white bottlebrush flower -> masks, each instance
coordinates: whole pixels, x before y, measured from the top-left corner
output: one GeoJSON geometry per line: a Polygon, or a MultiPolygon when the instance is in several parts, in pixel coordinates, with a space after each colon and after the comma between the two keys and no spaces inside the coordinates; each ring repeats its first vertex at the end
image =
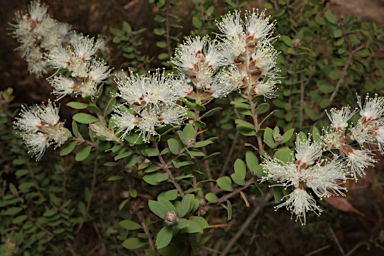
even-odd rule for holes
{"type": "Polygon", "coordinates": [[[344,196],[343,190],[344,192],[347,189],[341,185],[347,180],[344,167],[341,161],[334,159],[326,162],[324,161],[317,163],[312,167],[304,170],[305,183],[308,187],[312,189],[315,194],[320,198],[333,196],[337,195],[344,196]]]}
{"type": "Polygon", "coordinates": [[[211,92],[213,97],[218,98],[224,97],[228,95],[230,92],[238,90],[245,85],[246,77],[238,68],[233,65],[232,65],[225,69],[221,70],[214,78],[212,85],[210,89],[211,92]]]}
{"type": "Polygon", "coordinates": [[[220,50],[220,48],[215,40],[211,41],[207,36],[202,38],[198,36],[193,38],[189,38],[181,45],[175,50],[175,55],[172,59],[172,61],[180,71],[186,74],[191,80],[197,88],[205,90],[209,90],[211,86],[212,82],[212,78],[218,67],[224,65],[223,55],[220,50]]]}
{"type": "Polygon", "coordinates": [[[328,128],[323,128],[323,134],[321,137],[324,147],[325,150],[340,149],[341,149],[342,146],[344,144],[341,142],[342,138],[341,136],[344,136],[344,134],[341,135],[340,132],[334,130],[333,128],[327,127],[328,128]]]}
{"type": "Polygon", "coordinates": [[[145,109],[141,111],[139,120],[137,125],[140,131],[140,135],[142,136],[144,142],[148,143],[150,140],[151,136],[157,136],[158,134],[156,131],[156,127],[161,126],[161,122],[159,120],[155,110],[150,108],[149,109],[145,109]]]}
{"type": "Polygon", "coordinates": [[[270,180],[276,181],[280,183],[285,187],[294,186],[298,186],[302,180],[303,176],[301,171],[295,163],[285,163],[276,158],[272,158],[268,156],[268,157],[264,158],[261,164],[263,168],[265,174],[262,178],[261,182],[265,181],[270,180]]]}
{"type": "Polygon", "coordinates": [[[384,154],[384,126],[379,126],[375,131],[374,135],[378,144],[379,149],[382,154],[384,154]]]}
{"type": "Polygon", "coordinates": [[[309,138],[306,140],[302,140],[298,137],[297,136],[296,143],[296,155],[295,153],[296,162],[300,168],[305,168],[312,165],[317,161],[319,160],[322,155],[323,150],[322,149],[321,141],[311,142],[309,138]]]}
{"type": "Polygon", "coordinates": [[[229,13],[222,17],[222,21],[217,23],[218,28],[224,35],[225,36],[229,38],[239,37],[243,37],[245,36],[243,24],[244,26],[244,24],[240,17],[240,12],[238,11],[233,12],[235,13],[229,13]]]}
{"type": "Polygon", "coordinates": [[[169,106],[165,105],[162,105],[159,109],[157,115],[158,116],[158,120],[161,124],[166,125],[178,126],[182,124],[186,118],[187,116],[187,111],[184,107],[177,105],[173,105],[169,106]]]}
{"type": "Polygon", "coordinates": [[[92,81],[96,83],[100,83],[108,78],[110,74],[111,70],[106,64],[105,62],[97,60],[93,60],[89,68],[88,75],[88,80],[92,81]]]}
{"type": "Polygon", "coordinates": [[[373,143],[375,140],[375,132],[377,128],[376,125],[377,121],[364,122],[364,123],[359,121],[355,126],[350,129],[350,137],[361,145],[363,145],[366,143],[373,143]]]}
{"type": "Polygon", "coordinates": [[[361,98],[362,97],[358,97],[358,104],[360,108],[361,122],[363,123],[378,119],[382,117],[384,113],[384,98],[382,97],[378,97],[377,95],[373,98],[371,98],[367,95],[365,99],[364,105],[363,103],[362,105],[361,98]]]}
{"type": "Polygon", "coordinates": [[[120,134],[120,139],[124,141],[124,137],[128,134],[137,126],[138,120],[133,114],[129,112],[129,110],[121,106],[117,107],[119,106],[115,107],[114,112],[117,114],[113,114],[111,119],[113,124],[114,124],[114,128],[116,131],[117,129],[116,134],[120,134]]]}
{"type": "Polygon", "coordinates": [[[326,113],[331,122],[331,127],[336,131],[345,131],[345,130],[348,126],[348,122],[357,111],[358,110],[353,110],[352,112],[350,107],[344,107],[339,110],[338,110],[334,108],[330,109],[330,113],[329,114],[327,110],[326,113]]]}
{"type": "Polygon", "coordinates": [[[46,148],[48,148],[50,144],[49,143],[49,137],[45,134],[41,132],[36,132],[38,133],[26,133],[22,134],[22,139],[23,137],[24,142],[28,148],[28,153],[32,154],[31,155],[36,157],[36,161],[40,160],[40,159],[45,152],[46,148]]]}
{"type": "Polygon", "coordinates": [[[87,37],[80,34],[76,34],[71,37],[70,43],[74,50],[73,51],[76,57],[84,61],[89,60],[90,60],[92,56],[96,53],[99,48],[99,44],[97,42],[96,43],[94,38],[87,37]]]}
{"type": "Polygon", "coordinates": [[[56,147],[60,146],[68,139],[68,135],[65,130],[62,122],[59,122],[59,110],[54,103],[48,102],[48,105],[37,106],[33,108],[23,106],[19,117],[17,117],[14,123],[14,127],[19,130],[25,143],[29,149],[29,152],[39,160],[45,151],[45,149],[51,145],[56,147]]]}
{"type": "Polygon", "coordinates": [[[14,28],[13,35],[21,45],[18,50],[22,51],[23,57],[28,63],[28,70],[38,77],[47,72],[47,64],[48,64],[46,55],[57,46],[63,43],[67,34],[68,34],[70,27],[69,25],[59,22],[51,18],[47,13],[47,7],[38,1],[33,1],[29,7],[29,12],[25,14],[21,13],[18,13],[14,24],[10,24],[14,28]]]}
{"type": "Polygon", "coordinates": [[[169,74],[161,73],[158,71],[154,73],[146,75],[136,75],[132,73],[130,75],[116,81],[119,91],[116,96],[120,97],[126,101],[131,106],[133,106],[138,109],[142,109],[148,105],[152,107],[161,104],[173,105],[180,97],[180,95],[185,93],[184,83],[179,78],[169,74]]]}
{"type": "Polygon", "coordinates": [[[350,174],[356,181],[358,176],[363,177],[361,176],[365,175],[364,169],[370,166],[373,166],[374,163],[378,161],[373,158],[374,157],[371,151],[367,149],[362,149],[360,150],[350,148],[348,151],[347,159],[346,159],[348,167],[350,167],[350,174]]]}
{"type": "Polygon", "coordinates": [[[250,92],[255,95],[262,95],[267,98],[272,98],[276,97],[275,90],[276,92],[276,85],[280,83],[280,81],[273,77],[272,78],[268,78],[261,80],[263,81],[258,81],[254,84],[252,86],[250,92]]]}
{"type": "Polygon", "coordinates": [[[315,214],[319,215],[322,211],[317,205],[315,199],[304,190],[300,188],[297,187],[288,195],[283,198],[284,202],[276,206],[275,209],[277,210],[280,208],[284,207],[288,210],[292,212],[292,214],[296,215],[296,221],[299,219],[302,225],[306,225],[306,213],[312,210],[315,214]]]}
{"type": "Polygon", "coordinates": [[[56,95],[58,100],[59,100],[66,96],[67,95],[71,95],[75,96],[79,94],[78,90],[79,84],[77,83],[71,78],[66,77],[62,75],[57,75],[47,80],[54,89],[52,93],[56,95]]]}
{"type": "Polygon", "coordinates": [[[47,56],[48,62],[51,66],[57,69],[68,68],[71,66],[72,59],[71,52],[69,49],[70,48],[65,48],[60,45],[58,45],[58,46],[52,49],[47,56]]]}
{"type": "Polygon", "coordinates": [[[262,41],[257,44],[257,45],[252,56],[251,57],[251,63],[261,72],[260,76],[270,76],[274,77],[278,71],[276,67],[276,61],[278,53],[271,44],[270,42],[266,41],[262,41]]]}
{"type": "Polygon", "coordinates": [[[40,3],[40,1],[35,1],[31,3],[28,9],[31,20],[37,23],[41,21],[46,17],[47,9],[46,5],[40,3]]]}
{"type": "Polygon", "coordinates": [[[269,21],[269,17],[265,17],[265,11],[259,12],[254,10],[251,12],[247,12],[245,16],[245,22],[246,34],[248,38],[251,38],[257,42],[270,37],[272,34],[275,24],[275,23],[269,21]]]}

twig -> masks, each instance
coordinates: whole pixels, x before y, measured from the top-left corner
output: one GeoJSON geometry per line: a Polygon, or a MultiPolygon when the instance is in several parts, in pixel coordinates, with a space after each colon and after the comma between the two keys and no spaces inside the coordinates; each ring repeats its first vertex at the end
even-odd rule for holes
{"type": "Polygon", "coordinates": [[[330,247],[330,245],[325,245],[327,246],[324,246],[309,253],[304,256],[309,256],[314,255],[330,247]]]}
{"type": "Polygon", "coordinates": [[[94,162],[93,175],[92,180],[90,193],[86,208],[86,213],[85,211],[84,217],[82,221],[76,231],[77,234],[81,229],[85,222],[90,209],[91,204],[95,186],[96,182],[96,172],[98,168],[97,155],[98,157],[98,150],[96,149],[94,162]]]}
{"type": "Polygon", "coordinates": [[[136,212],[137,215],[143,229],[148,238],[148,242],[150,247],[154,252],[156,256],[157,254],[157,252],[155,247],[153,241],[152,237],[146,224],[145,219],[141,210],[140,210],[136,212]]]}
{"type": "Polygon", "coordinates": [[[166,18],[165,25],[166,35],[167,49],[169,57],[172,56],[171,44],[170,37],[170,24],[169,15],[170,17],[169,11],[170,7],[169,0],[166,0],[165,2],[166,14],[166,18]]]}
{"type": "Polygon", "coordinates": [[[250,109],[251,111],[254,124],[255,132],[256,133],[255,135],[257,139],[258,145],[259,155],[262,156],[263,146],[262,138],[259,136],[257,134],[260,129],[260,125],[259,123],[257,114],[255,113],[256,105],[253,101],[251,97],[249,97],[247,98],[250,105],[250,109]]]}
{"type": "Polygon", "coordinates": [[[338,247],[338,248],[343,256],[347,256],[346,255],[336,236],[331,226],[329,226],[332,236],[335,242],[338,247]]]}
{"type": "Polygon", "coordinates": [[[178,191],[181,197],[184,197],[184,192],[180,185],[177,183],[174,176],[169,168],[169,164],[165,163],[165,162],[162,156],[160,154],[158,157],[160,161],[161,165],[161,167],[168,175],[171,181],[171,182],[175,187],[178,191]]]}
{"type": "Polygon", "coordinates": [[[256,178],[255,177],[251,177],[247,182],[245,182],[244,186],[234,189],[232,192],[225,195],[219,198],[216,204],[218,205],[224,202],[233,196],[237,194],[241,191],[247,188],[255,182],[256,178]]]}
{"type": "MultiPolygon", "coordinates": [[[[336,96],[340,88],[344,81],[344,79],[348,72],[348,69],[352,62],[352,58],[355,53],[361,49],[365,47],[361,46],[351,51],[343,68],[341,76],[338,81],[336,85],[335,89],[332,94],[330,98],[330,103],[332,103],[332,102],[336,96]]],[[[320,116],[319,120],[324,116],[326,112],[324,111],[323,111],[320,116]]],[[[317,123],[316,121],[315,126],[317,123]]]]}
{"type": "Polygon", "coordinates": [[[359,248],[365,244],[364,242],[360,242],[358,243],[345,255],[348,256],[352,255],[353,251],[354,252],[359,248]]]}
{"type": "Polygon", "coordinates": [[[235,135],[231,145],[231,147],[228,153],[224,164],[221,171],[220,176],[220,177],[224,176],[225,172],[230,160],[233,155],[233,152],[237,143],[238,137],[239,137],[239,133],[237,129],[236,130],[235,135]]]}
{"type": "Polygon", "coordinates": [[[67,247],[71,253],[72,256],[77,256],[77,255],[73,249],[71,244],[69,242],[67,238],[65,242],[67,246],[67,247]]]}
{"type": "Polygon", "coordinates": [[[264,207],[265,205],[264,203],[268,202],[271,197],[272,197],[272,193],[267,193],[263,199],[262,203],[255,207],[253,211],[244,222],[240,228],[237,232],[227,244],[223,251],[222,250],[221,256],[226,256],[230,250],[236,242],[244,232],[249,226],[249,225],[252,221],[260,212],[264,207]]]}

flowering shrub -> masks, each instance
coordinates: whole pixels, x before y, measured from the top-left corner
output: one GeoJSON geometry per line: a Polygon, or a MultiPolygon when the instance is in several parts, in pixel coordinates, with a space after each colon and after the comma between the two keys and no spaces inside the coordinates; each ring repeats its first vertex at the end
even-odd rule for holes
{"type": "MultiPolygon", "coordinates": [[[[124,247],[132,250],[144,247],[148,255],[192,252],[198,255],[198,248],[203,248],[213,233],[209,230],[227,224],[211,222],[211,212],[218,207],[226,209],[228,220],[232,219],[232,198],[239,193],[247,207],[255,207],[257,215],[272,197],[271,186],[277,205],[275,209],[286,208],[295,220],[305,225],[309,214],[323,212],[317,200],[347,194],[346,182],[355,181],[365,175],[365,170],[377,162],[376,153],[383,152],[384,134],[384,97],[367,95],[364,100],[357,96],[357,109],[348,106],[333,108],[326,112],[331,125],[313,127],[310,134],[286,126],[282,134],[279,127],[270,128],[272,111],[268,100],[278,97],[279,85],[285,82],[278,66],[280,53],[273,46],[279,36],[273,34],[276,25],[264,11],[252,10],[245,12],[231,11],[217,21],[218,32],[212,39],[210,35],[189,37],[177,47],[171,61],[175,68],[171,70],[158,70],[142,74],[131,71],[113,75],[112,70],[101,57],[106,47],[104,42],[73,31],[69,25],[58,22],[48,15],[46,6],[37,1],[31,4],[27,13],[19,13],[13,25],[13,35],[21,45],[19,49],[28,63],[30,72],[38,76],[51,72],[49,80],[57,103],[65,97],[77,98],[66,104],[75,110],[71,128],[60,120],[58,104],[50,102],[34,107],[24,106],[14,122],[14,128],[18,130],[31,155],[40,160],[51,145],[60,149],[60,156],[69,159],[73,155],[75,161],[94,168],[91,195],[94,191],[98,167],[101,163],[111,182],[121,182],[123,198],[118,210],[123,211],[129,206],[130,217],[125,215],[119,225],[128,231],[121,240],[124,247]],[[220,133],[211,128],[207,118],[220,114],[231,109],[237,132],[247,138],[247,143],[243,143],[236,157],[227,158],[233,161],[233,168],[228,174],[225,162],[222,173],[212,172],[220,158],[220,149],[214,148],[220,133]],[[259,201],[253,206],[242,191],[251,188],[258,188],[259,201]]],[[[87,196],[87,205],[80,201],[78,208],[83,217],[74,221],[80,231],[86,221],[91,206],[92,196],[87,196]]],[[[52,198],[55,208],[46,210],[40,224],[49,223],[48,218],[60,212],[58,200],[52,198]]],[[[222,252],[225,256],[236,241],[232,239],[222,252]]]]}

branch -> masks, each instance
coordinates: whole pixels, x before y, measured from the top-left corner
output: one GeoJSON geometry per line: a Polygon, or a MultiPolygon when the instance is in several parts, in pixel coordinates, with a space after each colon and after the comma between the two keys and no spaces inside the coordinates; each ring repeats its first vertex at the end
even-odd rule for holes
{"type": "Polygon", "coordinates": [[[140,210],[136,212],[137,215],[143,229],[148,238],[148,242],[150,247],[154,252],[156,256],[157,254],[156,249],[154,245],[152,237],[146,224],[145,219],[141,210],[140,210]]]}
{"type": "Polygon", "coordinates": [[[76,231],[77,234],[81,229],[85,222],[90,209],[91,204],[95,186],[96,182],[96,173],[98,166],[97,159],[98,161],[97,155],[98,157],[98,151],[96,148],[94,163],[93,174],[91,186],[90,195],[87,203],[86,210],[84,217],[82,221],[76,231]]]}
{"type": "Polygon", "coordinates": [[[251,179],[246,182],[245,182],[244,186],[235,189],[230,193],[225,195],[219,198],[217,203],[215,204],[220,204],[224,202],[233,196],[239,193],[243,190],[247,188],[255,182],[256,178],[253,176],[251,179]]]}
{"type": "Polygon", "coordinates": [[[266,194],[262,201],[263,202],[256,207],[255,207],[253,211],[244,222],[238,231],[227,244],[224,250],[223,251],[220,255],[222,256],[226,256],[230,250],[236,242],[248,227],[251,222],[260,212],[261,211],[272,196],[272,193],[268,192],[270,193],[266,194]]]}
{"type": "Polygon", "coordinates": [[[183,190],[179,184],[176,181],[174,176],[169,168],[169,164],[165,163],[165,162],[162,156],[160,154],[158,157],[160,161],[161,165],[160,165],[163,170],[167,173],[171,181],[171,182],[175,187],[178,191],[181,197],[184,197],[185,194],[183,190]]]}

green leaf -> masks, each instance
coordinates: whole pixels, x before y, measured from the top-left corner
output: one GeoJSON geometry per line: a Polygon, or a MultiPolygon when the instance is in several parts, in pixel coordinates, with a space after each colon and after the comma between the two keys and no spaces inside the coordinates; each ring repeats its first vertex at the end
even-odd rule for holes
{"type": "Polygon", "coordinates": [[[85,113],[78,113],[73,116],[73,120],[77,121],[78,123],[87,124],[93,123],[99,121],[97,118],[89,114],[85,113]]]}
{"type": "Polygon", "coordinates": [[[335,30],[333,32],[333,36],[334,38],[338,38],[342,36],[343,34],[342,30],[340,29],[335,30]]]}
{"type": "Polygon", "coordinates": [[[157,173],[149,173],[151,174],[147,174],[142,177],[143,180],[147,183],[154,186],[158,185],[159,183],[157,175],[157,173]]]}
{"type": "Polygon", "coordinates": [[[245,182],[244,178],[242,178],[242,176],[237,173],[233,173],[232,175],[231,173],[231,177],[234,182],[239,185],[242,186],[246,183],[245,182]]]}
{"type": "Polygon", "coordinates": [[[290,129],[282,135],[282,137],[280,143],[285,143],[290,140],[292,136],[295,129],[293,128],[290,129]]]}
{"type": "Polygon", "coordinates": [[[265,175],[264,172],[263,167],[261,165],[258,165],[254,166],[254,167],[252,171],[252,174],[255,175],[260,178],[264,176],[265,175]]]}
{"type": "Polygon", "coordinates": [[[191,124],[187,124],[184,128],[183,130],[184,134],[188,137],[186,138],[193,139],[195,135],[195,131],[193,125],[191,124]]]}
{"type": "Polygon", "coordinates": [[[263,139],[264,143],[266,143],[270,148],[274,148],[276,146],[275,141],[273,135],[273,130],[271,128],[267,127],[264,131],[263,139]]]}
{"type": "Polygon", "coordinates": [[[284,35],[280,37],[284,43],[285,44],[289,47],[293,46],[292,45],[292,39],[289,37],[284,35]]]}
{"type": "Polygon", "coordinates": [[[202,23],[200,19],[198,18],[200,17],[194,16],[192,19],[192,23],[195,28],[200,29],[202,25],[202,23]]]}
{"type": "Polygon", "coordinates": [[[19,216],[18,216],[13,219],[13,223],[16,224],[20,224],[26,220],[28,216],[26,215],[21,215],[19,216]]]}
{"type": "Polygon", "coordinates": [[[132,155],[133,152],[131,151],[128,151],[124,152],[115,156],[114,159],[116,161],[120,159],[122,159],[127,157],[131,155],[132,155]]]}
{"type": "Polygon", "coordinates": [[[177,212],[176,211],[176,209],[174,205],[168,200],[164,198],[160,197],[159,199],[158,197],[158,202],[162,203],[163,205],[167,207],[168,212],[171,211],[177,212]]]}
{"type": "Polygon", "coordinates": [[[283,194],[283,187],[279,186],[275,186],[273,187],[274,193],[275,203],[279,203],[281,202],[284,195],[283,194]]]}
{"type": "Polygon", "coordinates": [[[274,155],[274,158],[281,160],[284,163],[289,163],[293,161],[293,153],[291,149],[287,147],[285,147],[277,150],[274,155]]]}
{"type": "Polygon", "coordinates": [[[193,234],[194,233],[202,233],[203,231],[203,230],[199,224],[195,222],[188,220],[188,224],[190,224],[185,228],[183,230],[184,232],[193,234]]]}
{"type": "Polygon", "coordinates": [[[181,202],[178,207],[177,212],[179,217],[181,218],[188,214],[191,208],[191,205],[194,199],[194,196],[191,194],[186,194],[183,198],[181,202]]]}
{"type": "Polygon", "coordinates": [[[193,146],[196,148],[204,147],[208,145],[214,143],[210,140],[203,140],[205,141],[200,141],[196,142],[193,146]]]}
{"type": "Polygon", "coordinates": [[[92,147],[90,146],[86,146],[78,152],[77,153],[75,157],[75,160],[78,161],[82,161],[86,159],[90,154],[92,147]]]}
{"type": "Polygon", "coordinates": [[[312,130],[312,138],[314,142],[317,142],[321,137],[321,135],[319,131],[316,127],[313,127],[312,130]]]}
{"type": "Polygon", "coordinates": [[[172,201],[176,199],[177,199],[178,195],[178,193],[177,189],[174,189],[170,190],[163,192],[157,196],[159,197],[157,198],[164,198],[170,201],[172,201]]]}
{"type": "Polygon", "coordinates": [[[233,190],[232,185],[231,179],[227,176],[223,176],[225,177],[221,177],[216,181],[219,187],[224,190],[227,191],[231,191],[233,190]]]}
{"type": "Polygon", "coordinates": [[[212,116],[213,115],[217,112],[223,109],[222,107],[218,107],[214,108],[204,113],[200,118],[201,119],[205,118],[206,117],[212,116]]]}
{"type": "Polygon", "coordinates": [[[333,24],[337,24],[338,21],[336,17],[332,14],[330,10],[327,10],[324,14],[325,19],[330,23],[333,24]]]}
{"type": "Polygon", "coordinates": [[[77,124],[75,120],[73,120],[72,123],[72,131],[75,136],[76,137],[82,140],[84,140],[78,129],[78,128],[77,124]]]}
{"type": "Polygon", "coordinates": [[[120,221],[119,224],[122,227],[128,230],[137,230],[142,228],[143,227],[139,224],[133,221],[129,220],[122,220],[124,221],[120,221]]]}
{"type": "Polygon", "coordinates": [[[75,141],[73,141],[67,144],[60,150],[60,154],[58,155],[62,156],[65,156],[69,154],[73,151],[77,144],[77,142],[75,141]]]}
{"type": "Polygon", "coordinates": [[[312,121],[315,121],[319,119],[320,117],[320,115],[311,108],[307,106],[305,106],[304,109],[305,112],[309,117],[312,121]]]}
{"type": "Polygon", "coordinates": [[[115,97],[111,97],[111,98],[108,103],[104,111],[104,117],[108,116],[113,110],[114,106],[115,108],[116,103],[116,99],[115,97]]]}
{"type": "Polygon", "coordinates": [[[227,219],[228,221],[232,219],[232,205],[230,201],[228,199],[227,202],[227,219]]]}
{"type": "Polygon", "coordinates": [[[164,226],[159,232],[156,237],[156,239],[155,243],[157,248],[160,249],[166,247],[171,242],[173,234],[173,231],[171,226],[164,226]]]}
{"type": "Polygon", "coordinates": [[[194,222],[198,224],[202,229],[205,229],[209,227],[209,225],[207,221],[203,217],[199,216],[193,216],[189,217],[189,220],[194,222]]]}
{"type": "Polygon", "coordinates": [[[184,219],[180,219],[177,224],[177,228],[179,229],[183,229],[189,226],[190,225],[189,222],[191,221],[184,219]]]}
{"type": "Polygon", "coordinates": [[[157,172],[156,174],[155,172],[156,179],[159,183],[165,181],[166,181],[170,178],[169,177],[167,173],[163,173],[157,172]]]}
{"type": "Polygon", "coordinates": [[[167,213],[169,211],[167,207],[167,206],[158,201],[150,200],[148,201],[148,205],[151,211],[155,214],[161,218],[163,218],[165,213],[167,213]]]}
{"type": "Polygon", "coordinates": [[[180,153],[179,152],[183,149],[182,148],[180,144],[179,141],[175,140],[177,139],[171,138],[167,140],[168,146],[172,154],[176,155],[180,153]]]}
{"type": "Polygon", "coordinates": [[[250,151],[246,151],[245,157],[246,161],[246,164],[251,173],[254,174],[256,166],[258,166],[258,159],[254,153],[250,151]]]}
{"type": "Polygon", "coordinates": [[[244,181],[246,174],[246,166],[243,160],[238,158],[238,160],[237,158],[234,164],[234,169],[235,173],[239,175],[241,179],[243,179],[244,181]]]}
{"type": "Polygon", "coordinates": [[[108,181],[116,181],[120,180],[124,178],[123,176],[112,176],[108,178],[108,181]]]}
{"type": "Polygon", "coordinates": [[[7,209],[6,210],[1,212],[1,215],[5,215],[12,216],[17,214],[24,209],[20,207],[11,207],[7,209]]]}
{"type": "Polygon", "coordinates": [[[158,149],[159,148],[145,148],[143,152],[144,152],[144,155],[149,157],[158,156],[160,153],[158,149]]]}
{"type": "Polygon", "coordinates": [[[122,246],[128,249],[132,249],[131,250],[140,248],[146,245],[147,243],[140,240],[141,239],[135,238],[127,238],[122,244],[122,246]]]}
{"type": "Polygon", "coordinates": [[[214,194],[210,192],[208,192],[205,196],[205,198],[208,202],[213,203],[217,203],[218,201],[218,197],[214,194]]]}
{"type": "Polygon", "coordinates": [[[66,105],[72,108],[77,109],[86,109],[88,106],[89,105],[81,102],[68,102],[66,105]]]}

